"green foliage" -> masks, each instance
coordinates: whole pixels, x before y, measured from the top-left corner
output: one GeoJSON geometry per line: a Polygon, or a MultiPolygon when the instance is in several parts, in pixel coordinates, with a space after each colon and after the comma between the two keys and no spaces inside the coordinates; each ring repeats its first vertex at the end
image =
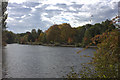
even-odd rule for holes
{"type": "Polygon", "coordinates": [[[82,42],[86,29],[84,26],[82,28],[81,26],[77,28],[76,28],[75,32],[76,30],[75,38],[75,42],[78,43],[82,43],[82,42]]]}
{"type": "MultiPolygon", "coordinates": [[[[38,29],[36,32],[36,29],[32,29],[32,31],[30,32],[23,33],[17,34],[13,37],[15,37],[15,40],[11,42],[9,40],[8,43],[11,43],[16,42],[24,44],[30,44],[28,43],[33,44],[31,43],[41,44],[45,43],[50,44],[57,44],[55,43],[66,45],[73,45],[77,46],[84,47],[90,43],[92,42],[91,39],[92,38],[97,35],[101,34],[107,30],[110,31],[115,28],[113,24],[109,24],[112,22],[108,20],[105,20],[107,21],[101,23],[97,23],[93,25],[89,24],[86,24],[86,25],[75,28],[72,28],[70,24],[66,23],[61,24],[57,25],[54,25],[49,28],[49,29],[44,32],[41,31],[43,30],[38,29]]],[[[8,40],[4,40],[4,39],[8,38],[4,36],[3,40],[6,41],[8,40]]],[[[8,35],[9,39],[10,38],[9,36],[13,33],[9,34],[8,35]]],[[[11,38],[13,38],[12,36],[11,38]]]]}
{"type": "Polygon", "coordinates": [[[74,71],[74,67],[75,66],[71,67],[71,71],[65,76],[63,77],[67,77],[69,80],[73,78],[79,78],[79,75],[77,74],[80,74],[74,71]]]}
{"type": "Polygon", "coordinates": [[[42,32],[42,34],[41,32],[38,38],[38,42],[45,43],[46,43],[46,34],[42,32]]]}
{"type": "Polygon", "coordinates": [[[37,32],[38,38],[39,36],[42,32],[42,30],[38,29],[37,32]]]}
{"type": "Polygon", "coordinates": [[[26,33],[28,41],[29,42],[31,42],[33,39],[33,37],[31,33],[29,32],[26,33]]]}
{"type": "Polygon", "coordinates": [[[16,42],[23,44],[32,44],[33,43],[38,44],[37,41],[38,43],[39,36],[42,32],[42,30],[38,29],[36,33],[36,30],[34,29],[33,28],[31,32],[21,33],[20,34],[16,34],[16,42]]]}
{"type": "Polygon", "coordinates": [[[60,25],[59,26],[60,30],[61,28],[61,35],[60,35],[62,40],[61,41],[65,43],[67,43],[69,38],[72,38],[73,34],[72,32],[73,32],[72,28],[71,28],[70,24],[64,23],[60,25]]]}
{"type": "Polygon", "coordinates": [[[51,41],[53,43],[61,41],[60,40],[60,30],[58,26],[59,25],[54,25],[50,27],[46,33],[46,37],[48,42],[50,43],[51,41]]]}
{"type": "Polygon", "coordinates": [[[91,39],[93,34],[91,33],[93,33],[92,29],[88,29],[85,33],[84,35],[83,42],[83,46],[84,46],[88,45],[91,41],[91,39]]]}
{"type": "Polygon", "coordinates": [[[72,72],[68,73],[69,74],[65,77],[70,78],[76,78],[77,75],[77,78],[81,78],[79,77],[84,78],[118,78],[119,75],[118,74],[119,71],[118,70],[120,65],[119,61],[120,63],[120,45],[118,43],[120,42],[119,37],[120,39],[120,31],[116,30],[111,30],[113,31],[108,31],[100,35],[96,35],[93,39],[92,37],[92,43],[96,44],[96,41],[100,43],[97,44],[97,51],[92,58],[92,61],[90,63],[84,64],[82,70],[77,73],[76,72],[72,70],[72,72]]]}
{"type": "MultiPolygon", "coordinates": [[[[96,35],[98,35],[104,33],[106,30],[111,31],[111,30],[116,28],[115,27],[113,24],[112,25],[110,20],[105,20],[107,21],[100,23],[102,24],[98,23],[94,24],[96,25],[89,25],[89,28],[87,25],[87,28],[85,32],[84,37],[82,42],[83,46],[85,46],[92,42],[91,39],[96,35]]],[[[86,26],[85,25],[85,27],[86,27],[86,26]]]]}
{"type": "Polygon", "coordinates": [[[35,29],[32,29],[31,33],[32,37],[32,42],[35,42],[37,38],[37,33],[35,29]]]}
{"type": "MultiPolygon", "coordinates": [[[[94,56],[93,62],[95,67],[95,71],[96,70],[99,77],[104,78],[104,77],[109,78],[114,78],[118,77],[118,67],[120,59],[120,52],[119,54],[120,50],[120,47],[118,45],[119,40],[118,37],[120,37],[119,34],[120,36],[120,32],[116,31],[118,30],[112,30],[114,31],[103,33],[103,34],[99,36],[98,42],[101,42],[97,45],[98,47],[98,48],[97,52],[94,56]]],[[[96,36],[94,40],[93,38],[93,42],[96,38],[96,36]]],[[[98,39],[98,36],[97,37],[98,39]]]]}
{"type": "Polygon", "coordinates": [[[55,43],[58,42],[56,43],[68,44],[66,43],[71,44],[73,42],[73,38],[75,33],[74,29],[69,25],[71,24],[64,23],[59,25],[54,25],[49,28],[46,32],[46,36],[48,43],[55,43]]]}
{"type": "Polygon", "coordinates": [[[10,44],[15,42],[16,36],[13,32],[5,30],[4,29],[2,36],[4,37],[2,38],[4,45],[6,43],[10,44]],[[4,44],[4,42],[5,42],[5,43],[4,44]]]}

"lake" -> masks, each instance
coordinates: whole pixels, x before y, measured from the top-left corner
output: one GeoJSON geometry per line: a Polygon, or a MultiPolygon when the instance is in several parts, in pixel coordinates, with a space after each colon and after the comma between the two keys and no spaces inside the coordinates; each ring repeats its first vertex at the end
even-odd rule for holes
{"type": "Polygon", "coordinates": [[[77,71],[81,70],[81,63],[85,63],[90,61],[91,59],[92,58],[81,57],[79,56],[84,55],[93,56],[93,51],[94,53],[95,49],[87,49],[84,51],[78,54],[77,55],[77,51],[81,50],[84,48],[67,47],[53,47],[49,46],[33,45],[28,45],[12,44],[8,44],[3,50],[3,77],[10,78],[61,78],[67,74],[67,73],[71,71],[71,67],[74,66],[76,72],[77,71]]]}

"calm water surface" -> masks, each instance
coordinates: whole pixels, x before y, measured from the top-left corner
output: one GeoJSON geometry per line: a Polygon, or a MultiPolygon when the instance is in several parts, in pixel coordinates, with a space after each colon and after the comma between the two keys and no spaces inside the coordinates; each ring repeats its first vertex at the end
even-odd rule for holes
{"type": "Polygon", "coordinates": [[[91,59],[92,58],[87,58],[81,57],[79,56],[84,55],[93,56],[94,49],[88,49],[79,54],[75,53],[78,51],[84,49],[82,48],[64,47],[52,47],[48,46],[32,45],[28,45],[12,44],[8,44],[3,50],[3,71],[3,77],[5,77],[10,78],[8,77],[17,78],[61,78],[67,73],[71,71],[71,69],[70,67],[74,66],[76,72],[77,71],[81,69],[81,63],[85,63],[90,61],[91,59]]]}

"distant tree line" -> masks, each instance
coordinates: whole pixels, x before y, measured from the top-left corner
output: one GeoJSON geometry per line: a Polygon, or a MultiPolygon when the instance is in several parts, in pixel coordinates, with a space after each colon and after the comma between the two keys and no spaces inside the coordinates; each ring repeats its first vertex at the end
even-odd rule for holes
{"type": "Polygon", "coordinates": [[[107,20],[101,23],[97,23],[93,25],[89,24],[88,24],[81,26],[80,26],[76,28],[72,28],[70,24],[66,23],[60,24],[58,25],[56,24],[52,26],[47,30],[44,33],[42,30],[38,29],[39,30],[34,29],[33,28],[31,32],[22,33],[18,34],[12,33],[14,32],[8,31],[6,29],[5,33],[6,37],[7,37],[6,42],[10,44],[11,43],[29,44],[54,44],[58,45],[63,44],[68,45],[85,46],[89,44],[90,42],[91,44],[91,38],[92,38],[96,35],[101,34],[107,30],[110,31],[113,29],[115,29],[115,27],[111,22],[110,20],[107,20]]]}

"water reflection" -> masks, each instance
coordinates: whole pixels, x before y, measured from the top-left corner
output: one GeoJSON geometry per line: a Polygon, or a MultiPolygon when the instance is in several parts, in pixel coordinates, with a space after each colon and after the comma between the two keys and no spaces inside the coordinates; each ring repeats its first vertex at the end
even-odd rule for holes
{"type": "Polygon", "coordinates": [[[85,55],[93,56],[93,51],[96,51],[93,49],[88,49],[79,54],[75,53],[78,51],[82,49],[82,48],[63,47],[50,47],[46,46],[32,45],[28,45],[12,44],[8,44],[4,50],[3,48],[3,60],[4,65],[3,66],[5,72],[6,70],[6,73],[4,77],[21,78],[61,78],[72,69],[69,68],[72,66],[74,66],[76,69],[77,72],[80,68],[81,70],[81,63],[85,63],[91,60],[90,58],[80,58],[80,55],[85,55]]]}

